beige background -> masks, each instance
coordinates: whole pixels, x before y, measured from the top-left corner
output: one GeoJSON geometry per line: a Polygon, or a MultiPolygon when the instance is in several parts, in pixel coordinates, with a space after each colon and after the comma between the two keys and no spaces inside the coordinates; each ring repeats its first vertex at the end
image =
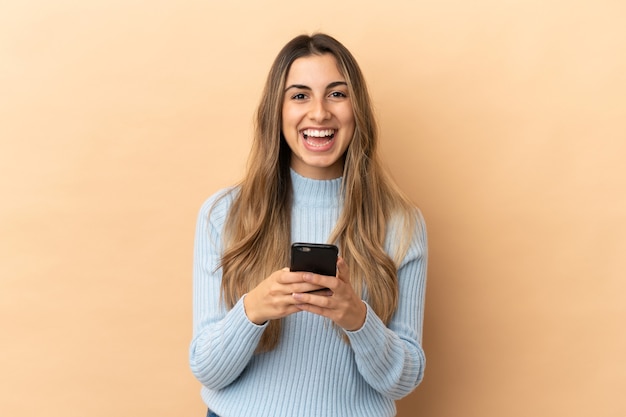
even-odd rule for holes
{"type": "Polygon", "coordinates": [[[353,51],[367,76],[380,119],[384,156],[398,182],[422,209],[428,221],[431,249],[425,337],[428,365],[425,382],[399,405],[400,417],[626,416],[625,305],[626,191],[626,3],[621,0],[439,1],[298,1],[118,0],[79,2],[64,0],[0,1],[0,414],[4,416],[204,416],[205,410],[186,360],[191,331],[191,252],[196,213],[205,197],[240,178],[248,151],[252,116],[272,59],[288,38],[320,29],[336,36],[353,51]]]}

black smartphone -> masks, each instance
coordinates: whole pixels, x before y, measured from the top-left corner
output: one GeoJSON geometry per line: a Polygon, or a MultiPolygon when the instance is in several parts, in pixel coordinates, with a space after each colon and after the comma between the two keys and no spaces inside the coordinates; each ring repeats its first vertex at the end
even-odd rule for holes
{"type": "Polygon", "coordinates": [[[310,272],[321,275],[332,276],[336,276],[336,266],[338,254],[338,250],[337,246],[330,244],[324,244],[304,243],[298,242],[291,245],[291,260],[290,271],[303,271],[310,272]]]}

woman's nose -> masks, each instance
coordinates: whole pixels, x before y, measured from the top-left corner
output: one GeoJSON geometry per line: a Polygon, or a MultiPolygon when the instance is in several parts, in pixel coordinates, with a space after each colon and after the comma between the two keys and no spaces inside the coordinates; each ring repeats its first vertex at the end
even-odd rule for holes
{"type": "Polygon", "coordinates": [[[313,100],[311,103],[311,108],[309,112],[309,117],[313,120],[317,121],[321,121],[326,120],[330,118],[330,112],[327,107],[327,103],[322,99],[317,100],[313,100]]]}

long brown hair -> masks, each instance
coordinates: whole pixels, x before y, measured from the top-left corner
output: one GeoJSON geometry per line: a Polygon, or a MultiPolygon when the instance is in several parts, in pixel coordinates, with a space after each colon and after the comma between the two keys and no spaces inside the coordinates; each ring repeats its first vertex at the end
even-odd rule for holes
{"type": "MultiPolygon", "coordinates": [[[[254,136],[246,174],[240,184],[226,221],[224,237],[224,251],[221,262],[223,274],[221,286],[222,298],[228,308],[232,308],[242,295],[251,290],[273,272],[289,264],[290,220],[292,196],[290,169],[290,150],[281,132],[283,92],[289,68],[296,59],[312,55],[330,54],[335,57],[340,71],[347,82],[355,119],[354,136],[346,152],[342,183],[345,200],[342,212],[329,241],[338,244],[351,272],[351,281],[358,295],[366,289],[367,301],[382,320],[387,324],[398,305],[397,266],[407,249],[410,236],[394,243],[393,259],[383,250],[389,226],[401,230],[411,230],[415,220],[413,206],[389,178],[382,168],[377,151],[378,131],[364,77],[354,57],[340,42],[325,34],[299,35],[285,45],[276,58],[270,70],[256,115],[254,136]]],[[[273,350],[279,340],[282,320],[272,320],[265,331],[257,351],[273,350]]]]}

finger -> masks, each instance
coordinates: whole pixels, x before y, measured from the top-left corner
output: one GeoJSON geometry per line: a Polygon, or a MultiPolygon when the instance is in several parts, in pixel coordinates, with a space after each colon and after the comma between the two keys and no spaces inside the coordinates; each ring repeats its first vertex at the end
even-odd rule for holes
{"type": "Polygon", "coordinates": [[[268,296],[291,296],[292,293],[297,292],[301,293],[314,291],[323,289],[324,287],[313,283],[302,281],[302,273],[288,273],[290,276],[282,276],[282,271],[279,271],[275,277],[273,282],[269,282],[267,288],[266,292],[268,296]],[[297,282],[290,282],[295,280],[297,282]]]}
{"type": "Polygon", "coordinates": [[[271,319],[275,319],[285,317],[301,310],[297,305],[302,302],[297,299],[291,294],[275,298],[267,307],[266,314],[271,319]]]}
{"type": "Polygon", "coordinates": [[[286,272],[276,281],[280,284],[286,286],[284,290],[285,293],[299,293],[310,292],[326,288],[324,285],[320,285],[311,280],[313,274],[309,272],[286,272]]]}
{"type": "Polygon", "coordinates": [[[329,318],[331,318],[329,310],[310,304],[296,304],[295,307],[300,311],[305,311],[321,316],[329,318]]]}
{"type": "Polygon", "coordinates": [[[278,275],[276,281],[281,284],[288,284],[299,283],[304,282],[303,276],[306,272],[291,272],[287,267],[285,269],[278,271],[278,275]]]}
{"type": "MultiPolygon", "coordinates": [[[[332,302],[330,297],[325,295],[321,295],[310,293],[295,293],[291,295],[299,308],[303,308],[303,306],[312,306],[317,307],[325,310],[329,308],[332,302]]],[[[306,307],[307,311],[315,312],[310,309],[311,308],[306,307]]],[[[316,309],[316,314],[320,314],[316,309]]]]}
{"type": "Polygon", "coordinates": [[[298,293],[312,293],[327,290],[327,287],[311,283],[298,283],[289,285],[288,290],[289,294],[298,293]]]}
{"type": "Polygon", "coordinates": [[[347,264],[343,258],[342,257],[338,257],[337,266],[337,276],[340,280],[345,282],[349,282],[349,268],[347,264]]]}
{"type": "Polygon", "coordinates": [[[319,275],[319,274],[306,273],[303,276],[304,281],[308,283],[314,284],[322,288],[326,288],[335,289],[338,283],[336,277],[332,276],[319,275]]]}

